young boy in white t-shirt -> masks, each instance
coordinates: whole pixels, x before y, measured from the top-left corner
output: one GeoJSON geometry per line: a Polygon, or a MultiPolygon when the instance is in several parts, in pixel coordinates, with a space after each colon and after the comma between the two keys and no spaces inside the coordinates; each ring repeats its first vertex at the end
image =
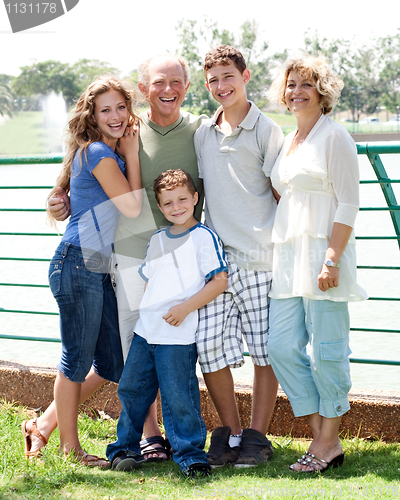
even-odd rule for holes
{"type": "Polygon", "coordinates": [[[196,369],[197,354],[195,340],[198,321],[198,309],[214,299],[226,289],[228,268],[221,242],[216,234],[194,218],[193,213],[199,197],[190,175],[181,170],[167,170],[154,181],[154,190],[160,210],[172,225],[155,233],[150,240],[144,262],[138,271],[146,283],[146,289],[140,305],[139,316],[131,346],[119,385],[118,392],[122,407],[117,429],[117,441],[108,446],[107,455],[115,470],[129,470],[141,464],[140,445],[144,422],[149,409],[160,389],[165,430],[171,444],[173,460],[179,465],[183,473],[189,477],[209,475],[210,468],[204,449],[206,434],[206,428],[200,413],[200,397],[196,369]],[[133,426],[126,424],[128,418],[133,426]]]}

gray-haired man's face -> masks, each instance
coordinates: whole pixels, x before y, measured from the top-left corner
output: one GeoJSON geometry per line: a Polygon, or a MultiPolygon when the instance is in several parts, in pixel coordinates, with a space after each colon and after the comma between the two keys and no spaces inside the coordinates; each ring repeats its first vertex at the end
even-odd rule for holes
{"type": "Polygon", "coordinates": [[[156,123],[161,124],[167,120],[172,123],[179,118],[180,108],[182,104],[189,86],[190,82],[186,83],[183,69],[178,60],[172,57],[163,57],[152,59],[149,65],[148,70],[148,80],[147,85],[140,85],[140,89],[148,101],[150,106],[150,119],[156,123]]]}

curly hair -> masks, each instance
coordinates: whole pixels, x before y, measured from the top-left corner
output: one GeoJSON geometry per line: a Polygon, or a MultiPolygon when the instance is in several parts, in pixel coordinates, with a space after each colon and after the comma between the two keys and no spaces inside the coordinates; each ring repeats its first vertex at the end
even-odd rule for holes
{"type": "Polygon", "coordinates": [[[217,65],[221,65],[226,66],[233,62],[242,75],[246,68],[246,63],[244,58],[240,51],[234,47],[227,45],[222,45],[210,50],[206,55],[203,64],[203,69],[205,74],[213,67],[217,65]]]}
{"type": "MultiPolygon", "coordinates": [[[[111,90],[117,91],[122,95],[126,102],[127,109],[133,120],[140,120],[139,116],[135,113],[134,108],[136,101],[136,94],[133,85],[127,82],[123,82],[112,76],[101,76],[92,82],[81,95],[78,100],[76,106],[72,112],[72,117],[69,122],[68,129],[67,151],[65,155],[62,168],[56,182],[56,186],[47,197],[47,201],[52,197],[55,192],[56,187],[61,187],[68,194],[70,190],[70,181],[72,170],[72,164],[77,151],[86,155],[86,149],[91,144],[102,140],[102,135],[99,130],[96,122],[94,118],[95,103],[98,96],[111,90]]],[[[51,224],[54,225],[54,218],[48,209],[48,217],[51,224]]]]}
{"type": "Polygon", "coordinates": [[[169,169],[158,176],[154,181],[153,188],[157,202],[159,202],[159,195],[162,190],[172,190],[178,187],[186,187],[193,196],[197,192],[193,181],[190,175],[186,171],[179,169],[169,169]]]}
{"type": "Polygon", "coordinates": [[[270,100],[282,105],[289,109],[285,99],[285,94],[288,78],[291,71],[295,71],[302,77],[314,82],[317,90],[321,97],[319,102],[323,115],[330,114],[335,104],[338,102],[344,83],[335,72],[331,70],[327,60],[323,55],[317,56],[306,55],[301,57],[290,58],[285,62],[278,77],[274,80],[268,93],[270,100]]]}

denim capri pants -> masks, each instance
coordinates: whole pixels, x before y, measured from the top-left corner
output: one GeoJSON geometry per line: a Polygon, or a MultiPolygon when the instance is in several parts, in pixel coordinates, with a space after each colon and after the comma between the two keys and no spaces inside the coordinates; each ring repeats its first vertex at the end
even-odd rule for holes
{"type": "Polygon", "coordinates": [[[107,272],[108,259],[100,254],[95,254],[89,258],[84,258],[80,247],[66,242],[61,242],[50,264],[49,271],[49,285],[58,305],[60,316],[60,330],[62,345],[61,359],[57,367],[66,378],[74,382],[82,383],[93,365],[95,372],[102,378],[118,383],[123,369],[123,358],[118,323],[117,305],[109,274],[107,272]]]}
{"type": "Polygon", "coordinates": [[[296,417],[317,413],[326,418],[339,417],[349,410],[348,393],[351,387],[349,355],[351,352],[349,346],[349,315],[347,302],[336,302],[328,300],[316,300],[304,297],[293,297],[284,299],[271,299],[270,308],[270,328],[268,340],[268,349],[269,359],[276,377],[289,400],[296,417]]]}

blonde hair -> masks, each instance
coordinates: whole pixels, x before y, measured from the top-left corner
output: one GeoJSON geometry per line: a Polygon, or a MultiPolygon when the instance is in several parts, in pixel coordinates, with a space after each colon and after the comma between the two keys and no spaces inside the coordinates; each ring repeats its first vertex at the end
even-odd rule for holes
{"type": "MultiPolygon", "coordinates": [[[[96,122],[94,118],[95,102],[98,96],[111,90],[117,91],[124,97],[128,111],[133,120],[140,119],[133,109],[136,102],[136,93],[131,83],[123,82],[112,76],[102,76],[93,81],[84,92],[80,96],[72,113],[72,117],[69,122],[68,127],[67,151],[65,155],[62,168],[56,182],[56,185],[47,197],[47,201],[55,194],[56,187],[60,187],[68,194],[70,190],[70,181],[72,170],[72,164],[77,151],[79,150],[80,154],[80,160],[82,160],[82,153],[86,154],[87,147],[91,144],[102,140],[102,135],[99,130],[96,122]]],[[[55,224],[54,218],[47,207],[48,218],[51,225],[55,224]]]]}
{"type": "Polygon", "coordinates": [[[288,78],[291,71],[295,71],[302,77],[314,82],[316,88],[321,97],[319,104],[324,115],[329,114],[339,99],[344,84],[337,74],[331,70],[327,60],[323,55],[317,56],[306,55],[289,59],[284,64],[278,77],[274,80],[268,93],[268,97],[273,101],[289,109],[285,99],[285,94],[288,78]]]}

